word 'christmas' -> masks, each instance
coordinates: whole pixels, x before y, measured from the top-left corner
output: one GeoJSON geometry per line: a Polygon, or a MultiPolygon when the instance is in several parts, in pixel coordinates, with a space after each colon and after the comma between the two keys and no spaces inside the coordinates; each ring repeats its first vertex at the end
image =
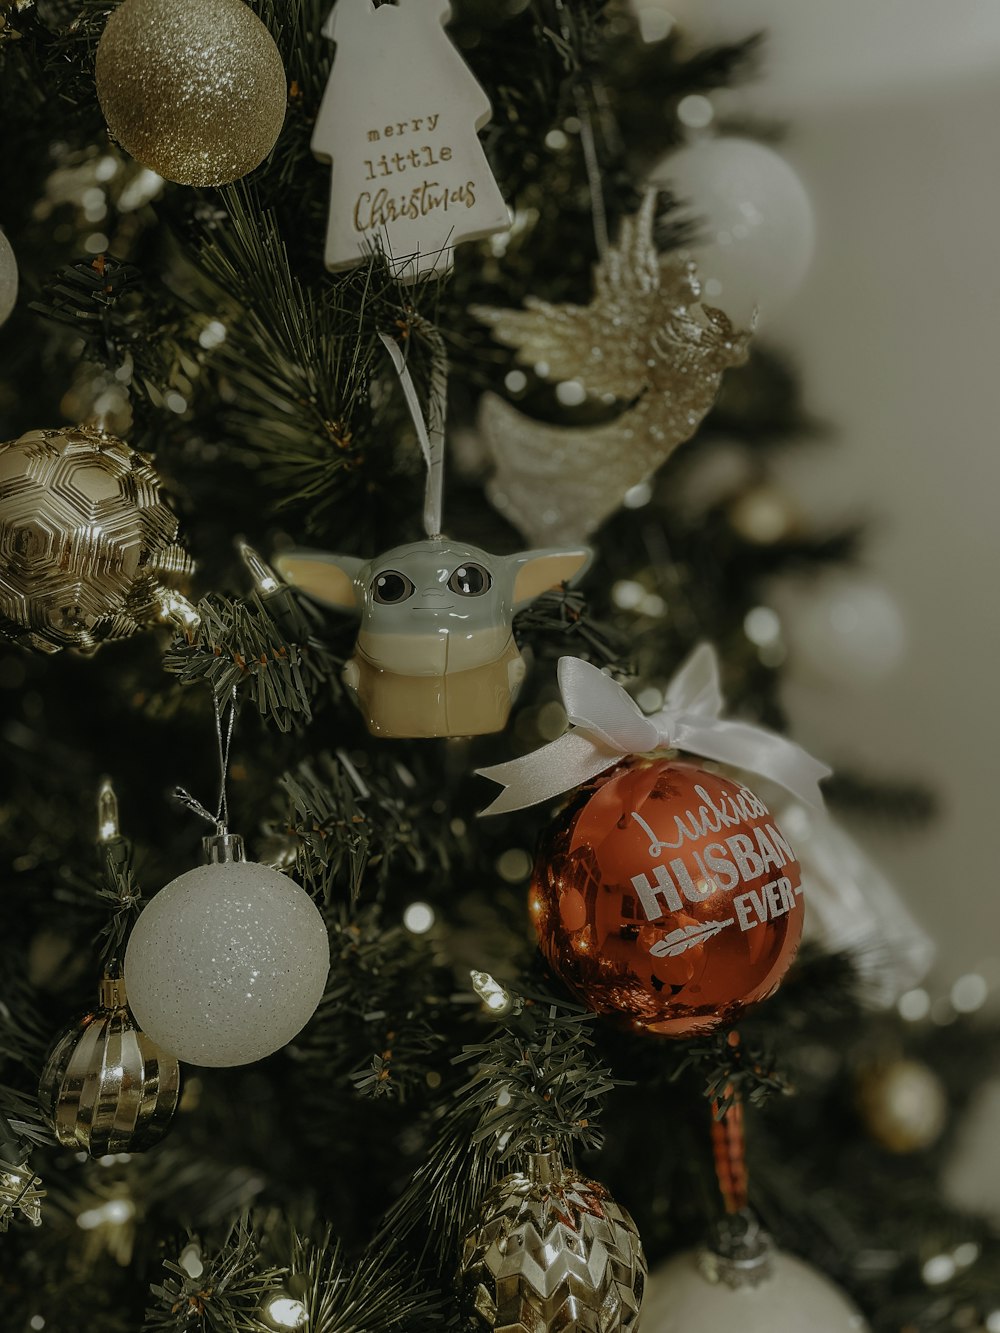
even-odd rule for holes
{"type": "Polygon", "coordinates": [[[467,209],[473,208],[476,201],[475,188],[473,180],[454,188],[441,187],[438,181],[425,181],[408,193],[394,198],[386,189],[381,189],[374,194],[365,190],[358,196],[354,209],[354,227],[360,233],[403,219],[415,220],[433,213],[461,206],[467,209]]]}

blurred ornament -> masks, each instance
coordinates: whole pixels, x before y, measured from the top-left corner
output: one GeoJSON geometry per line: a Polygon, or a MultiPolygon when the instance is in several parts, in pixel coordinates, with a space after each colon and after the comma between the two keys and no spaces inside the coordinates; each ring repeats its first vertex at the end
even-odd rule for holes
{"type": "Polygon", "coordinates": [[[997,1127],[1000,1123],[1000,1077],[994,1076],[981,1083],[973,1093],[958,1124],[942,1176],[943,1192],[950,1206],[964,1212],[988,1219],[995,1229],[1000,1229],[1000,1148],[998,1144],[997,1127]]]}
{"type": "Polygon", "coordinates": [[[744,1214],[725,1219],[720,1237],[711,1247],[680,1252],[650,1274],[642,1323],[642,1333],[800,1333],[864,1333],[868,1326],[858,1310],[830,1279],[796,1257],[778,1250],[751,1217],[744,1214]]]}
{"type": "Polygon", "coordinates": [[[517,349],[518,360],[551,380],[580,382],[587,394],[617,400],[623,409],[607,424],[572,427],[553,425],[526,417],[505,400],[488,393],[480,400],[479,425],[497,466],[487,492],[494,506],[531,541],[585,539],[619,507],[626,492],[649,476],[693,433],[714,402],[724,369],[745,361],[748,335],[735,332],[727,317],[705,300],[693,265],[674,254],[658,256],[653,238],[655,192],[650,191],[637,215],[623,219],[619,239],[594,270],[594,300],[585,307],[527,299],[525,311],[482,306],[471,307],[475,316],[492,327],[497,340],[517,349]]]}
{"type": "Polygon", "coordinates": [[[907,650],[907,630],[900,609],[889,591],[877,582],[855,574],[832,573],[818,580],[784,585],[774,593],[794,659],[822,683],[868,685],[887,679],[901,664],[907,650]]]}
{"type": "Polygon", "coordinates": [[[809,196],[793,168],[773,150],[748,138],[701,138],[661,160],[649,174],[646,185],[669,190],[680,206],[671,218],[694,227],[694,238],[689,251],[701,278],[703,300],[722,309],[733,323],[747,325],[759,314],[770,315],[795,293],[810,266],[815,246],[815,220],[809,196]]]}
{"type": "Polygon", "coordinates": [[[865,986],[865,998],[878,1007],[887,1008],[924,979],[933,963],[937,948],[882,870],[854,840],[826,813],[794,803],[776,807],[781,826],[795,847],[801,869],[806,908],[803,939],[816,942],[825,952],[850,951],[865,986]]]}
{"type": "Polygon", "coordinates": [[[476,132],[487,124],[493,112],[489,100],[441,26],[451,16],[448,1],[401,0],[376,7],[368,0],[338,0],[322,31],[337,44],[335,57],[312,137],[313,153],[333,166],[325,256],[326,267],[334,271],[366,263],[374,249],[382,250],[399,279],[408,282],[451,268],[454,245],[509,229],[510,216],[476,132]]]}
{"type": "Polygon", "coordinates": [[[245,861],[241,839],[223,834],[204,840],[211,863],[182,874],[153,897],[140,915],[126,949],[125,974],[132,1010],[141,1026],[158,1044],[184,1062],[205,1066],[241,1065],[264,1058],[289,1042],[307,1024],[322,996],[329,969],[329,943],[323,919],[309,895],[287,877],[266,866],[245,861]]]}
{"type": "Polygon", "coordinates": [[[791,963],[801,935],[803,914],[799,865],[765,805],[746,788],[685,761],[643,758],[629,761],[581,788],[540,839],[529,902],[543,954],[554,971],[593,1012],[625,1015],[638,1028],[673,1037],[689,1037],[735,1021],[746,1008],[774,993],[791,963]]]}
{"type": "Polygon", "coordinates": [[[122,1152],[142,1152],[159,1142],[169,1128],[179,1100],[180,1072],[177,1059],[161,1050],[137,1026],[129,1010],[123,981],[107,973],[101,982],[98,1007],[71,1025],[57,1040],[48,1056],[39,1084],[41,1110],[61,1145],[86,1151],[92,1158],[122,1152]]]}
{"type": "Polygon", "coordinates": [[[896,1059],[864,1069],[859,1077],[857,1091],[859,1108],[870,1134],[879,1145],[896,1154],[907,1154],[925,1150],[935,1143],[945,1128],[948,1111],[947,1095],[938,1076],[923,1062],[911,1059],[896,1059]]]}
{"type": "Polygon", "coordinates": [[[525,1171],[506,1176],[486,1197],[477,1223],[465,1239],[459,1274],[462,1309],[470,1327],[514,1333],[538,1333],[542,1330],[591,1330],[595,1333],[624,1333],[637,1328],[647,1268],[638,1232],[630,1216],[603,1187],[564,1165],[556,1151],[529,1153],[525,1171]]]}
{"type": "Polygon", "coordinates": [[[192,562],[175,542],[178,520],[161,498],[159,478],[148,462],[121,440],[85,426],[32,431],[0,446],[0,631],[24,645],[52,653],[65,646],[93,650],[101,641],[126,638],[157,617],[166,615],[183,623],[194,609],[159,582],[158,576],[189,572],[192,562]]]}
{"type": "Polygon", "coordinates": [[[191,186],[217,186],[237,180],[258,166],[273,148],[283,124],[287,99],[285,72],[278,49],[266,27],[244,0],[127,0],[111,13],[98,47],[95,72],[98,97],[111,135],[139,162],[168,180],[191,186]]]}
{"type": "Polygon", "coordinates": [[[360,614],[361,624],[354,653],[342,674],[373,735],[391,737],[465,736],[492,733],[504,727],[527,670],[512,632],[512,615],[546,591],[574,579],[590,562],[589,550],[542,550],[497,557],[476,547],[439,537],[398,547],[370,561],[354,556],[292,551],[274,561],[282,577],[324,605],[360,614]]]}
{"type": "Polygon", "coordinates": [[[0,230],[0,327],[6,322],[15,307],[18,291],[19,279],[16,259],[12,246],[4,233],[0,230]]]}
{"type": "Polygon", "coordinates": [[[647,32],[658,40],[677,27],[687,46],[700,48],[743,42],[751,33],[766,32],[768,41],[756,55],[761,75],[739,94],[740,106],[754,114],[776,115],[784,120],[814,106],[858,111],[866,100],[884,102],[904,90],[950,79],[972,78],[977,70],[993,74],[1000,56],[1000,14],[994,0],[961,0],[959,7],[914,6],[911,0],[838,0],[837,5],[793,4],[786,0],[631,0],[647,32]]]}

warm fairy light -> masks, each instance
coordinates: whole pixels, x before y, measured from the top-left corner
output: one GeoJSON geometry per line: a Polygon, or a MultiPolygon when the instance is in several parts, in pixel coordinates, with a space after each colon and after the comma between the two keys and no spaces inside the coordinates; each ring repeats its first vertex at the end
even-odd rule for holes
{"type": "Polygon", "coordinates": [[[201,625],[201,618],[195,607],[180,593],[175,590],[165,588],[160,590],[159,600],[160,618],[165,621],[171,622],[179,628],[189,632],[196,630],[201,625]]]}
{"type": "Polygon", "coordinates": [[[123,1198],[113,1198],[97,1207],[84,1210],[77,1216],[77,1225],[84,1230],[93,1230],[105,1224],[121,1225],[130,1220],[135,1214],[135,1205],[131,1200],[123,1198]]]}
{"type": "Polygon", "coordinates": [[[199,1279],[204,1274],[204,1266],[201,1256],[201,1248],[197,1242],[192,1241],[187,1244],[181,1252],[178,1261],[179,1265],[190,1279],[199,1279]]]}
{"type": "Polygon", "coordinates": [[[491,1012],[498,1015],[509,1012],[512,1007],[513,1003],[511,994],[488,973],[475,970],[471,970],[470,975],[473,986],[486,1008],[491,1012]]]}
{"type": "Polygon", "coordinates": [[[425,902],[417,901],[409,905],[405,910],[403,916],[403,924],[412,934],[423,934],[430,930],[434,923],[435,915],[433,908],[425,902]]]}
{"type": "Polygon", "coordinates": [[[308,1313],[302,1302],[289,1296],[282,1294],[270,1297],[262,1307],[264,1316],[278,1329],[298,1329],[308,1320],[308,1313]]]}
{"type": "Polygon", "coordinates": [[[110,778],[105,777],[102,780],[98,795],[98,837],[100,842],[106,843],[116,840],[120,837],[118,803],[110,778]]]}
{"type": "Polygon", "coordinates": [[[253,548],[244,542],[239,542],[238,547],[242,558],[254,581],[256,589],[264,595],[277,591],[282,584],[275,573],[266,563],[253,548]]]}

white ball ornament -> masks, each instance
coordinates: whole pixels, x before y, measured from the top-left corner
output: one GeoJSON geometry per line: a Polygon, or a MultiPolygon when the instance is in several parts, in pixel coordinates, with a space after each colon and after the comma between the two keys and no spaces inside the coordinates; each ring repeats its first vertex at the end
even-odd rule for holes
{"type": "Polygon", "coordinates": [[[648,185],[669,189],[679,205],[677,220],[691,223],[695,237],[689,249],[703,283],[704,304],[720,308],[737,327],[745,327],[777,310],[797,290],[809,267],[815,247],[815,219],[809,195],[795,171],[777,152],[755,141],[736,137],[701,138],[660,161],[649,174],[648,185]]]}
{"type": "Polygon", "coordinates": [[[260,1060],[289,1042],[306,1025],[322,997],[329,969],[329,942],[323,919],[308,893],[271,867],[243,860],[240,840],[227,836],[205,840],[216,861],[184,873],[155,895],[140,916],[126,948],[125,973],[131,1008],[140,1026],[154,1042],[183,1061],[200,1066],[236,1066],[260,1060]]]}
{"type": "Polygon", "coordinates": [[[908,643],[908,631],[901,610],[889,590],[871,578],[851,573],[831,573],[820,580],[788,585],[775,595],[794,660],[813,678],[825,684],[872,686],[890,677],[905,659],[908,643]]]}
{"type": "Polygon", "coordinates": [[[18,292],[18,268],[13,248],[4,233],[0,230],[0,325],[4,324],[14,309],[18,292]]]}
{"type": "Polygon", "coordinates": [[[742,1281],[712,1280],[704,1251],[687,1250],[672,1258],[649,1275],[642,1313],[642,1333],[718,1333],[722,1330],[737,1330],[741,1333],[847,1333],[864,1333],[869,1327],[860,1312],[828,1278],[794,1256],[775,1250],[769,1255],[767,1276],[742,1281]]]}

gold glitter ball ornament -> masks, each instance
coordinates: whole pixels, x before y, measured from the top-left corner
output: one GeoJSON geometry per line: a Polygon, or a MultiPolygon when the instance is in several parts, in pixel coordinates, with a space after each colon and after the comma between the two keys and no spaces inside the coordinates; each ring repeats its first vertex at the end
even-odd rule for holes
{"type": "Polygon", "coordinates": [[[465,1240],[459,1277],[463,1313],[469,1329],[522,1333],[628,1333],[637,1329],[647,1269],[638,1232],[629,1214],[616,1203],[605,1188],[564,1165],[556,1152],[531,1153],[525,1171],[506,1176],[487,1196],[478,1222],[465,1240]]]}
{"type": "Polygon", "coordinates": [[[189,572],[192,563],[175,541],[178,519],[161,498],[159,478],[148,462],[122,440],[90,428],[39,429],[0,445],[0,632],[25,646],[52,653],[66,646],[91,651],[102,641],[127,637],[166,611],[165,598],[179,613],[192,610],[179,594],[165,590],[160,577],[189,572]]]}
{"type": "Polygon", "coordinates": [[[96,88],[110,133],[136,160],[170,181],[191,186],[216,186],[234,181],[257,167],[272,149],[282,127],[287,103],[286,77],[281,57],[269,31],[243,0],[125,0],[109,17],[96,56],[96,88]]]}
{"type": "Polygon", "coordinates": [[[159,1049],[137,1025],[128,1007],[124,981],[107,974],[101,981],[98,1007],[72,1024],[55,1042],[41,1076],[39,1095],[40,1107],[60,1143],[96,1158],[110,1153],[139,1152],[154,1146],[169,1129],[180,1097],[180,1069],[177,1059],[159,1049]]]}

